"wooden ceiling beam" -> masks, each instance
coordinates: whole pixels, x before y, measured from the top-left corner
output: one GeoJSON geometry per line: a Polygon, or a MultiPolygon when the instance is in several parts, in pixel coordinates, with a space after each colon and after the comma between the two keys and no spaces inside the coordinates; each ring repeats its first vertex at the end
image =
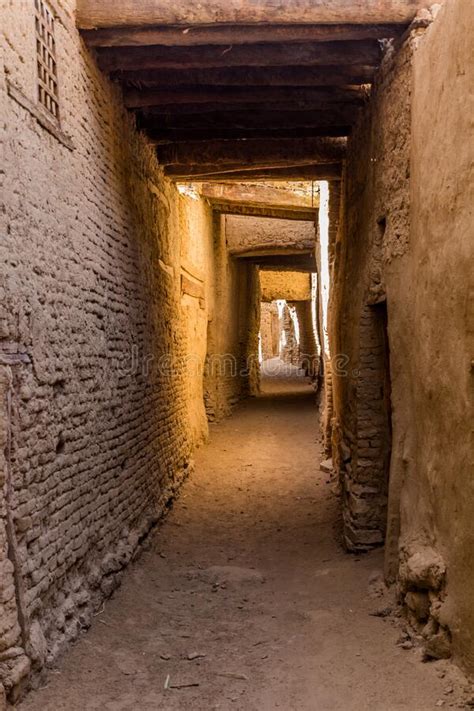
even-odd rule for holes
{"type": "Polygon", "coordinates": [[[281,129],[294,128],[296,138],[300,127],[316,127],[343,125],[353,125],[358,115],[358,108],[351,105],[340,107],[338,106],[323,110],[294,110],[256,109],[252,112],[231,110],[232,111],[205,112],[189,114],[182,112],[172,114],[160,113],[140,117],[140,127],[149,132],[152,138],[154,128],[158,133],[165,129],[216,129],[247,129],[267,127],[269,129],[281,129]]]}
{"type": "Polygon", "coordinates": [[[318,218],[318,209],[310,210],[306,210],[291,208],[284,208],[276,206],[264,206],[264,207],[245,204],[238,204],[225,202],[211,201],[211,205],[215,211],[223,214],[273,218],[280,219],[287,219],[299,221],[310,221],[315,222],[318,218]]]}
{"type": "Polygon", "coordinates": [[[281,139],[292,138],[296,135],[300,138],[325,137],[347,137],[351,131],[351,125],[305,127],[289,126],[282,128],[269,128],[265,126],[247,129],[243,128],[235,128],[173,129],[153,128],[148,130],[148,136],[151,142],[156,145],[165,145],[185,141],[206,142],[219,139],[228,140],[253,139],[260,138],[264,139],[275,138],[281,139]]]}
{"type": "Polygon", "coordinates": [[[169,47],[178,46],[211,45],[232,45],[277,42],[283,43],[341,41],[391,38],[401,35],[406,28],[406,24],[371,24],[291,25],[217,25],[192,25],[188,27],[163,25],[130,27],[111,27],[92,30],[85,30],[81,33],[88,46],[103,47],[118,47],[160,45],[169,47]]]}
{"type": "Polygon", "coordinates": [[[175,106],[188,105],[195,106],[200,104],[215,106],[221,104],[228,105],[272,103],[292,104],[296,102],[300,104],[337,103],[349,103],[362,104],[367,96],[367,92],[364,88],[351,86],[342,87],[334,86],[327,87],[229,87],[151,88],[125,90],[124,96],[125,105],[130,108],[157,107],[171,105],[175,106]]]}
{"type": "Polygon", "coordinates": [[[224,171],[221,166],[201,166],[183,171],[182,167],[171,166],[165,169],[165,174],[174,181],[184,182],[188,181],[223,182],[235,181],[239,182],[261,180],[281,181],[296,180],[341,180],[342,164],[338,163],[330,164],[317,164],[280,167],[254,168],[246,170],[239,169],[224,171]]]}
{"type": "Polygon", "coordinates": [[[304,254],[298,255],[292,254],[288,255],[280,254],[275,255],[257,256],[245,256],[235,255],[234,258],[257,264],[264,270],[279,271],[289,271],[316,272],[316,263],[314,254],[304,254]]]}
{"type": "Polygon", "coordinates": [[[344,0],[300,0],[296,2],[284,2],[273,0],[202,0],[198,3],[193,0],[181,0],[174,2],[167,0],[87,0],[77,0],[76,15],[77,26],[83,29],[105,27],[144,26],[168,24],[183,24],[185,28],[195,24],[229,23],[240,24],[270,23],[275,24],[357,24],[408,23],[412,20],[418,9],[428,6],[431,0],[344,0]]]}
{"type": "Polygon", "coordinates": [[[206,86],[237,87],[306,87],[345,85],[357,85],[371,83],[374,75],[374,67],[362,65],[342,65],[337,67],[325,65],[311,68],[295,66],[268,67],[264,66],[246,66],[199,69],[168,69],[158,68],[150,70],[120,70],[112,73],[112,78],[129,87],[143,88],[148,87],[165,88],[183,86],[190,87],[206,86]]]}
{"type": "Polygon", "coordinates": [[[319,207],[319,191],[309,190],[306,182],[299,185],[283,186],[264,183],[243,182],[239,184],[222,182],[220,183],[202,183],[199,188],[200,195],[212,202],[219,202],[220,204],[237,205],[243,204],[258,207],[269,206],[277,208],[296,210],[313,211],[319,207]]]}
{"type": "Polygon", "coordinates": [[[165,121],[174,116],[184,117],[190,115],[195,117],[199,127],[199,117],[205,118],[206,114],[217,115],[227,114],[230,118],[233,112],[240,115],[274,111],[276,115],[287,113],[290,109],[294,119],[300,111],[307,116],[311,113],[326,115],[333,114],[342,118],[349,115],[353,118],[357,115],[357,111],[363,104],[363,100],[341,103],[328,103],[316,100],[300,101],[294,101],[285,102],[249,103],[234,104],[216,103],[182,104],[170,104],[159,106],[128,107],[136,112],[140,111],[142,124],[155,124],[165,117],[165,121]]]}
{"type": "Polygon", "coordinates": [[[274,166],[294,165],[298,162],[315,163],[323,162],[330,163],[339,162],[345,157],[346,147],[346,140],[342,138],[318,138],[308,139],[294,138],[285,140],[273,139],[253,139],[242,141],[226,141],[219,140],[209,141],[204,145],[200,142],[181,143],[158,147],[157,152],[160,164],[168,166],[173,165],[179,166],[209,164],[223,166],[256,166],[268,164],[274,166]]]}
{"type": "Polygon", "coordinates": [[[295,64],[302,66],[335,65],[360,65],[377,66],[381,58],[381,49],[378,40],[283,44],[276,43],[249,45],[205,45],[197,47],[166,47],[158,45],[151,46],[96,48],[99,65],[106,72],[125,70],[172,68],[188,69],[237,66],[285,66],[295,64]]]}
{"type": "Polygon", "coordinates": [[[276,257],[281,256],[285,258],[289,257],[302,258],[314,255],[315,237],[314,228],[314,220],[311,220],[311,230],[314,236],[311,240],[303,243],[299,241],[285,241],[283,245],[281,243],[281,233],[279,233],[279,226],[276,224],[274,228],[274,242],[266,242],[261,244],[249,245],[241,245],[238,247],[228,249],[229,254],[233,257],[252,258],[257,258],[276,257]]]}

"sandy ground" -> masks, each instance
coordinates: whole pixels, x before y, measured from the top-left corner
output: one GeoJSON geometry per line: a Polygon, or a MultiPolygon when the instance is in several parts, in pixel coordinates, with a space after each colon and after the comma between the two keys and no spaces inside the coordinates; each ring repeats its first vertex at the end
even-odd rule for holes
{"type": "Polygon", "coordinates": [[[291,380],[267,379],[266,394],[240,408],[231,418],[211,428],[211,441],[196,454],[196,470],[148,549],[130,568],[121,587],[87,633],[49,674],[43,689],[29,694],[20,711],[182,711],[186,710],[305,711],[427,711],[454,704],[446,662],[422,664],[418,649],[405,650],[396,644],[400,633],[396,619],[371,615],[383,602],[376,597],[377,584],[368,585],[382,565],[382,552],[357,557],[343,553],[338,540],[338,501],[319,466],[320,457],[314,393],[302,377],[291,380]]]}

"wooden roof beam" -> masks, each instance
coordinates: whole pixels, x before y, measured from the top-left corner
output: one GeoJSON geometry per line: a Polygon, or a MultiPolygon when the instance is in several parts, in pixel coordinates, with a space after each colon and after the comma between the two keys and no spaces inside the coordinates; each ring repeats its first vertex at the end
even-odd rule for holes
{"type": "Polygon", "coordinates": [[[207,45],[187,47],[168,47],[157,45],[152,46],[97,48],[97,56],[100,67],[107,72],[122,70],[136,70],[172,68],[186,69],[245,66],[284,66],[297,64],[301,66],[336,65],[352,65],[377,66],[381,58],[381,49],[378,40],[282,44],[276,43],[249,45],[207,45]]]}
{"type": "Polygon", "coordinates": [[[197,142],[206,142],[218,139],[227,140],[253,139],[260,138],[264,139],[275,138],[281,139],[294,138],[296,132],[300,138],[327,137],[347,137],[351,131],[351,125],[334,125],[329,126],[301,127],[290,126],[278,128],[269,128],[265,126],[250,128],[191,128],[187,129],[171,128],[152,128],[148,130],[148,137],[153,145],[166,145],[173,143],[192,141],[197,142]]]}
{"type": "Polygon", "coordinates": [[[281,254],[277,255],[257,256],[235,256],[234,258],[244,260],[253,263],[258,264],[261,269],[275,271],[299,271],[311,273],[316,272],[316,263],[314,253],[297,255],[292,254],[288,255],[281,254]]]}
{"type": "MultiPolygon", "coordinates": [[[[281,256],[285,258],[290,257],[294,257],[298,258],[314,255],[314,246],[315,240],[302,244],[295,241],[287,242],[283,245],[278,242],[278,232],[276,231],[275,236],[275,243],[261,244],[251,246],[247,245],[234,248],[228,249],[229,254],[233,257],[249,258],[256,259],[254,258],[276,257],[281,256]]],[[[313,223],[310,224],[314,230],[313,223]]],[[[275,230],[279,230],[276,225],[275,230]]]]}
{"type": "Polygon", "coordinates": [[[392,38],[402,34],[407,26],[404,22],[400,24],[383,24],[279,25],[260,24],[240,25],[192,25],[188,27],[163,25],[128,27],[109,27],[91,30],[83,30],[82,35],[89,46],[104,47],[160,45],[164,46],[231,45],[276,42],[288,43],[301,42],[321,42],[392,38]]]}
{"type": "Polygon", "coordinates": [[[260,165],[282,166],[300,163],[330,163],[339,162],[344,158],[346,150],[346,138],[324,138],[304,139],[296,138],[283,140],[275,139],[252,139],[244,141],[227,141],[215,140],[203,144],[199,142],[180,143],[159,147],[157,151],[160,163],[167,166],[198,166],[204,164],[209,164],[221,166],[247,166],[256,168],[260,165]]]}
{"type": "Polygon", "coordinates": [[[309,185],[305,183],[286,186],[280,184],[244,182],[240,184],[222,182],[218,184],[214,183],[201,183],[199,190],[201,196],[211,201],[230,204],[244,204],[257,207],[272,206],[280,208],[300,210],[313,210],[319,207],[319,192],[308,189],[309,185]]]}
{"type": "Polygon", "coordinates": [[[126,90],[124,97],[125,105],[130,108],[135,108],[172,105],[176,106],[185,105],[197,106],[203,104],[214,106],[234,104],[261,104],[278,103],[287,104],[295,102],[299,104],[338,103],[363,103],[367,96],[367,90],[358,86],[348,86],[344,87],[330,86],[328,87],[230,87],[148,88],[126,90]]]}
{"type": "Polygon", "coordinates": [[[159,136],[161,130],[170,129],[209,129],[213,130],[226,129],[247,129],[267,127],[269,129],[284,129],[293,128],[295,137],[299,136],[298,132],[300,128],[353,125],[358,116],[358,107],[350,105],[333,107],[321,110],[276,110],[275,107],[255,109],[251,112],[234,110],[226,111],[191,113],[182,112],[170,114],[166,113],[159,113],[142,116],[138,125],[153,137],[155,129],[159,136]]]}
{"type": "Polygon", "coordinates": [[[318,218],[318,209],[302,209],[287,207],[274,206],[270,205],[266,206],[258,206],[241,203],[222,202],[210,200],[213,209],[217,212],[230,215],[261,217],[302,221],[310,221],[315,222],[318,218]]]}
{"type": "Polygon", "coordinates": [[[327,180],[341,180],[342,164],[338,163],[327,164],[311,164],[281,167],[262,167],[245,170],[239,169],[223,170],[221,166],[201,166],[184,169],[180,167],[171,166],[165,169],[165,174],[171,179],[178,182],[193,181],[218,182],[268,180],[276,181],[327,180]]]}
{"type": "Polygon", "coordinates": [[[183,86],[195,88],[199,86],[242,87],[274,87],[283,86],[314,87],[318,86],[355,85],[370,83],[374,75],[375,67],[362,65],[319,66],[310,68],[290,65],[274,67],[258,66],[246,66],[197,69],[170,69],[160,68],[140,70],[119,70],[112,73],[112,78],[121,82],[130,87],[142,88],[149,87],[165,88],[183,86]]]}
{"type": "Polygon", "coordinates": [[[138,26],[145,26],[167,24],[182,24],[186,27],[195,24],[229,23],[250,24],[260,23],[293,24],[356,24],[409,23],[418,10],[431,4],[432,0],[353,0],[349,3],[345,0],[306,0],[279,2],[272,0],[204,0],[196,4],[195,0],[181,0],[174,2],[167,0],[87,0],[78,0],[76,14],[78,27],[83,28],[138,26]]]}

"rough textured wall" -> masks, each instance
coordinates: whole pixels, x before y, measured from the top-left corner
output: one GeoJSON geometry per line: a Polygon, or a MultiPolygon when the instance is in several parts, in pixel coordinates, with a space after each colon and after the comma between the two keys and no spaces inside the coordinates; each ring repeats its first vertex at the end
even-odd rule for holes
{"type": "Polygon", "coordinates": [[[278,357],[279,353],[280,333],[280,321],[278,307],[275,302],[269,303],[262,300],[261,307],[260,332],[262,361],[278,357]]]}
{"type": "MultiPolygon", "coordinates": [[[[211,422],[228,415],[239,401],[251,392],[254,385],[250,386],[247,358],[252,351],[251,373],[258,363],[259,306],[260,302],[258,279],[253,278],[256,268],[230,255],[226,244],[226,217],[216,212],[213,218],[213,246],[211,263],[209,271],[209,284],[208,291],[210,295],[207,354],[204,384],[204,398],[207,417],[211,422]]],[[[256,378],[252,375],[252,383],[256,378]]]]}
{"type": "Polygon", "coordinates": [[[240,327],[239,331],[241,360],[241,377],[243,396],[255,396],[259,393],[260,387],[259,342],[261,301],[261,295],[258,266],[243,264],[241,270],[239,287],[240,307],[240,327]]]}
{"type": "MultiPolygon", "coordinates": [[[[474,51],[474,4],[463,0],[453,0],[445,3],[435,21],[418,42],[415,53],[412,92],[412,118],[410,212],[411,227],[410,250],[402,276],[397,274],[400,304],[393,327],[394,349],[400,346],[405,357],[406,380],[392,383],[405,427],[402,434],[404,468],[392,473],[401,486],[401,542],[404,561],[424,547],[435,550],[446,567],[446,590],[430,591],[431,605],[430,618],[434,631],[439,620],[438,638],[441,643],[446,629],[452,634],[454,655],[474,674],[474,567],[474,495],[472,423],[474,419],[472,393],[472,352],[474,343],[473,224],[474,188],[473,176],[474,150],[472,138],[474,51]]],[[[425,593],[430,586],[408,575],[404,582],[410,591],[423,588],[425,593]]],[[[405,563],[404,570],[413,574],[413,567],[405,563]]]]}
{"type": "Polygon", "coordinates": [[[193,444],[198,445],[208,437],[208,422],[204,402],[204,374],[207,352],[208,323],[214,308],[214,286],[212,277],[214,257],[213,222],[212,210],[204,200],[199,199],[192,193],[181,195],[172,204],[172,232],[179,236],[180,242],[181,321],[185,340],[185,356],[183,362],[184,374],[187,386],[186,401],[189,424],[189,435],[193,444]]]}
{"type": "MultiPolygon", "coordinates": [[[[62,3],[56,29],[62,133],[47,130],[36,118],[36,68],[33,2],[2,3],[3,52],[0,82],[3,198],[0,251],[5,277],[1,285],[0,355],[12,372],[11,439],[7,465],[11,473],[10,511],[14,525],[8,536],[9,555],[17,560],[17,593],[25,648],[36,670],[57,654],[88,625],[99,601],[117,586],[123,568],[135,553],[140,541],[160,515],[169,498],[189,469],[191,448],[186,407],[187,382],[179,365],[186,351],[185,335],[180,325],[180,236],[171,232],[170,213],[176,190],[163,181],[153,154],[132,129],[117,96],[84,49],[74,27],[73,2],[62,3]]],[[[3,494],[0,522],[0,560],[6,617],[1,632],[2,653],[0,674],[11,693],[26,669],[14,617],[10,563],[5,560],[5,498],[3,494]]],[[[2,440],[5,435],[2,395],[2,440]]]]}
{"type": "MultiPolygon", "coordinates": [[[[341,196],[342,186],[340,181],[330,181],[328,188],[329,192],[328,213],[328,263],[330,286],[329,304],[328,308],[330,312],[335,298],[335,293],[331,285],[336,282],[335,263],[340,264],[338,259],[336,263],[336,255],[341,251],[342,237],[340,230],[340,218],[342,205],[341,196]]],[[[332,373],[332,367],[330,354],[325,354],[322,359],[323,381],[322,385],[323,391],[323,407],[321,421],[322,438],[324,451],[327,456],[332,456],[332,435],[334,415],[332,373]]]]}
{"type": "Polygon", "coordinates": [[[299,327],[299,364],[307,376],[312,378],[316,378],[319,372],[319,356],[315,332],[313,324],[312,303],[309,299],[304,301],[296,301],[291,304],[295,309],[297,319],[299,327]]]}
{"type": "Polygon", "coordinates": [[[285,304],[283,309],[281,318],[282,340],[280,344],[280,357],[283,362],[291,365],[300,366],[300,353],[298,336],[297,331],[297,319],[296,312],[293,305],[285,304]]]}
{"type": "Polygon", "coordinates": [[[302,301],[311,299],[311,283],[309,273],[285,271],[281,272],[270,270],[260,270],[260,281],[262,293],[262,300],[269,302],[280,299],[291,301],[302,301]]]}
{"type": "Polygon", "coordinates": [[[313,222],[261,217],[226,215],[226,228],[227,244],[230,252],[234,254],[271,249],[277,247],[293,247],[296,251],[314,249],[315,241],[315,227],[313,222]]]}
{"type": "MultiPolygon", "coordinates": [[[[23,637],[19,622],[19,611],[17,605],[15,590],[15,570],[12,559],[14,555],[11,544],[11,539],[14,534],[12,514],[10,503],[12,492],[12,483],[10,461],[11,427],[12,367],[0,365],[0,660],[0,710],[5,709],[5,686],[8,691],[29,672],[30,661],[24,652],[24,646],[26,641],[23,637]]],[[[18,684],[15,696],[20,692],[21,688],[18,684]]],[[[3,357],[1,362],[7,362],[3,357]]]]}
{"type": "Polygon", "coordinates": [[[394,61],[385,61],[371,104],[350,141],[345,183],[341,231],[336,243],[332,303],[331,338],[335,414],[334,455],[344,484],[346,537],[358,547],[383,539],[387,466],[390,456],[386,554],[387,578],[397,578],[410,620],[424,636],[426,657],[447,657],[451,651],[471,672],[474,668],[474,622],[472,606],[473,505],[472,454],[472,383],[472,289],[469,285],[472,256],[472,148],[466,140],[471,131],[472,101],[472,49],[473,5],[460,0],[445,3],[426,32],[416,28],[394,61]]]}
{"type": "MultiPolygon", "coordinates": [[[[383,543],[387,518],[388,450],[391,437],[388,396],[384,369],[386,360],[383,315],[385,296],[385,268],[406,253],[409,235],[409,194],[410,108],[411,46],[408,42],[395,58],[386,57],[369,106],[350,140],[344,189],[343,237],[335,244],[331,304],[332,319],[330,326],[331,366],[335,415],[333,422],[333,458],[341,479],[344,499],[344,533],[347,546],[352,550],[383,543]]],[[[397,361],[393,366],[401,368],[402,364],[397,361]]]]}

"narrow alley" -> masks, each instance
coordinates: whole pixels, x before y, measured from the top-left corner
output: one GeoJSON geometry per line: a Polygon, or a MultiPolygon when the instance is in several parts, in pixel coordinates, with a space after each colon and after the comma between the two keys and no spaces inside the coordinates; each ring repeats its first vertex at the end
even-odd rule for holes
{"type": "Polygon", "coordinates": [[[151,548],[133,565],[121,589],[100,611],[88,636],[81,639],[50,677],[45,689],[31,694],[20,711],[184,711],[239,710],[326,711],[435,711],[450,683],[438,677],[446,662],[423,666],[418,654],[395,645],[401,632],[392,619],[370,615],[388,604],[377,595],[382,577],[382,556],[380,551],[363,556],[346,556],[338,539],[338,505],[326,473],[319,471],[321,456],[314,432],[314,390],[303,377],[288,367],[289,376],[274,375],[264,380],[262,396],[241,407],[233,416],[212,429],[211,442],[197,453],[195,474],[183,485],[180,497],[152,539],[151,548]]]}
{"type": "Polygon", "coordinates": [[[474,312],[472,208],[474,204],[474,1],[461,0],[0,0],[0,711],[429,711],[474,708],[474,397],[474,312]]]}

